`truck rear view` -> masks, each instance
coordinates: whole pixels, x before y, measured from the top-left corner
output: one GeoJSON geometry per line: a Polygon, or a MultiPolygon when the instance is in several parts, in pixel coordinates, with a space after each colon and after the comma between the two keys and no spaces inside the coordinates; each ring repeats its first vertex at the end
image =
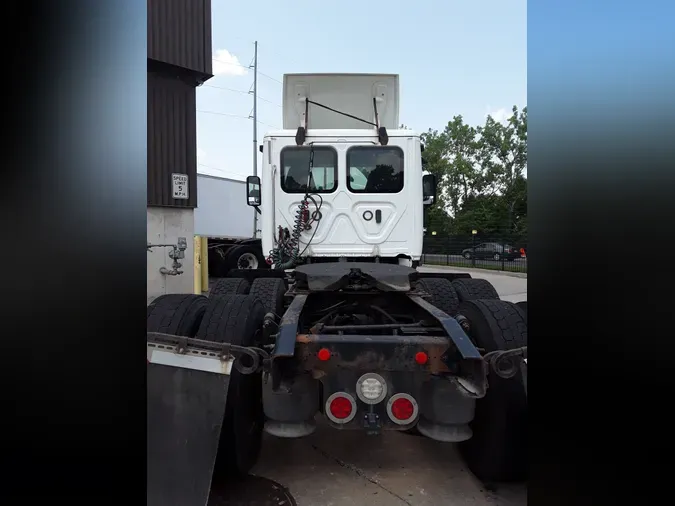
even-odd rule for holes
{"type": "Polygon", "coordinates": [[[148,309],[148,358],[155,374],[177,375],[170,367],[193,368],[190,377],[164,378],[151,395],[162,398],[169,432],[156,438],[155,453],[163,437],[175,442],[176,458],[194,458],[188,448],[216,446],[217,450],[200,452],[203,462],[189,467],[229,475],[246,474],[257,461],[263,430],[276,437],[293,438],[310,436],[320,420],[336,429],[364,431],[375,436],[389,429],[419,435],[444,443],[458,443],[470,468],[482,480],[523,479],[526,469],[526,369],[527,313],[515,304],[501,300],[491,283],[462,273],[420,272],[424,210],[436,200],[435,176],[423,173],[420,137],[412,131],[398,129],[398,75],[301,74],[284,76],[284,129],[269,133],[264,137],[262,173],[247,180],[247,202],[260,214],[263,250],[272,269],[234,269],[212,289],[209,298],[199,295],[172,295],[156,300],[148,309]],[[219,442],[194,419],[195,411],[223,417],[221,425],[208,422],[219,434],[219,442]],[[205,365],[167,360],[170,354],[212,358],[210,369],[205,365]],[[163,361],[151,362],[158,345],[168,346],[163,361]],[[194,405],[186,413],[184,399],[193,399],[194,405]]]}

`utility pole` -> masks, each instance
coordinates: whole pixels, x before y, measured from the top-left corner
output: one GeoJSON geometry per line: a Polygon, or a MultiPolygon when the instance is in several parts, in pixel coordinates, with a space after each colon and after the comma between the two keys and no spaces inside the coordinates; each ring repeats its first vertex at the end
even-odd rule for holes
{"type": "MultiPolygon", "coordinates": [[[[253,96],[253,111],[252,115],[253,125],[253,175],[258,176],[257,165],[258,158],[257,127],[257,70],[258,66],[257,57],[258,42],[254,41],[254,58],[252,67],[253,69],[253,88],[252,92],[253,96]]],[[[257,237],[257,232],[258,214],[257,209],[254,213],[254,231],[253,238],[257,237]]]]}

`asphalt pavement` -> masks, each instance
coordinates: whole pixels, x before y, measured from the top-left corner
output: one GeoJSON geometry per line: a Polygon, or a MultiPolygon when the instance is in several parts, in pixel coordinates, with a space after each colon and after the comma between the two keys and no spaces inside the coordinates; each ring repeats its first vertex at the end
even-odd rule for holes
{"type": "MultiPolygon", "coordinates": [[[[467,469],[453,444],[439,443],[429,439],[396,432],[387,432],[379,436],[369,436],[359,431],[338,431],[319,421],[319,427],[313,435],[300,439],[281,439],[265,435],[261,457],[252,473],[255,477],[237,487],[229,486],[218,491],[222,484],[214,483],[210,506],[267,504],[277,506],[352,506],[357,505],[380,506],[525,506],[527,502],[527,485],[487,486],[478,481],[467,469]]],[[[471,272],[472,276],[488,279],[496,288],[502,299],[515,302],[527,299],[527,281],[526,277],[490,272],[480,272],[455,268],[436,268],[427,266],[420,269],[429,272],[439,271],[471,272]]]]}

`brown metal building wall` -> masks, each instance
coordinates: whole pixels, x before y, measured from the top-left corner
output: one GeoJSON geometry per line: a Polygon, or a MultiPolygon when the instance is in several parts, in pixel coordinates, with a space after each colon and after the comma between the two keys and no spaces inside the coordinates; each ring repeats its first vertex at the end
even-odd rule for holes
{"type": "Polygon", "coordinates": [[[197,206],[197,166],[196,143],[196,90],[190,79],[183,76],[152,72],[148,72],[148,158],[147,205],[192,208],[197,206]],[[172,198],[172,173],[188,174],[189,200],[177,200],[172,198]]]}
{"type": "Polygon", "coordinates": [[[148,58],[161,62],[169,64],[201,74],[206,78],[211,77],[212,69],[211,0],[148,0],[148,58]]]}

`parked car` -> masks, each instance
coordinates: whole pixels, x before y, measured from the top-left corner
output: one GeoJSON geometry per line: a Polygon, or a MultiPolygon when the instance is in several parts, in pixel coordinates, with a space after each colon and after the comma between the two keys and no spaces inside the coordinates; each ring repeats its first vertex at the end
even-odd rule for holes
{"type": "Polygon", "coordinates": [[[521,254],[519,250],[507,244],[502,245],[502,244],[492,242],[477,244],[475,247],[467,248],[462,251],[462,256],[466,259],[471,259],[475,257],[477,259],[489,259],[499,261],[503,258],[506,260],[511,261],[521,257],[521,254]]]}

